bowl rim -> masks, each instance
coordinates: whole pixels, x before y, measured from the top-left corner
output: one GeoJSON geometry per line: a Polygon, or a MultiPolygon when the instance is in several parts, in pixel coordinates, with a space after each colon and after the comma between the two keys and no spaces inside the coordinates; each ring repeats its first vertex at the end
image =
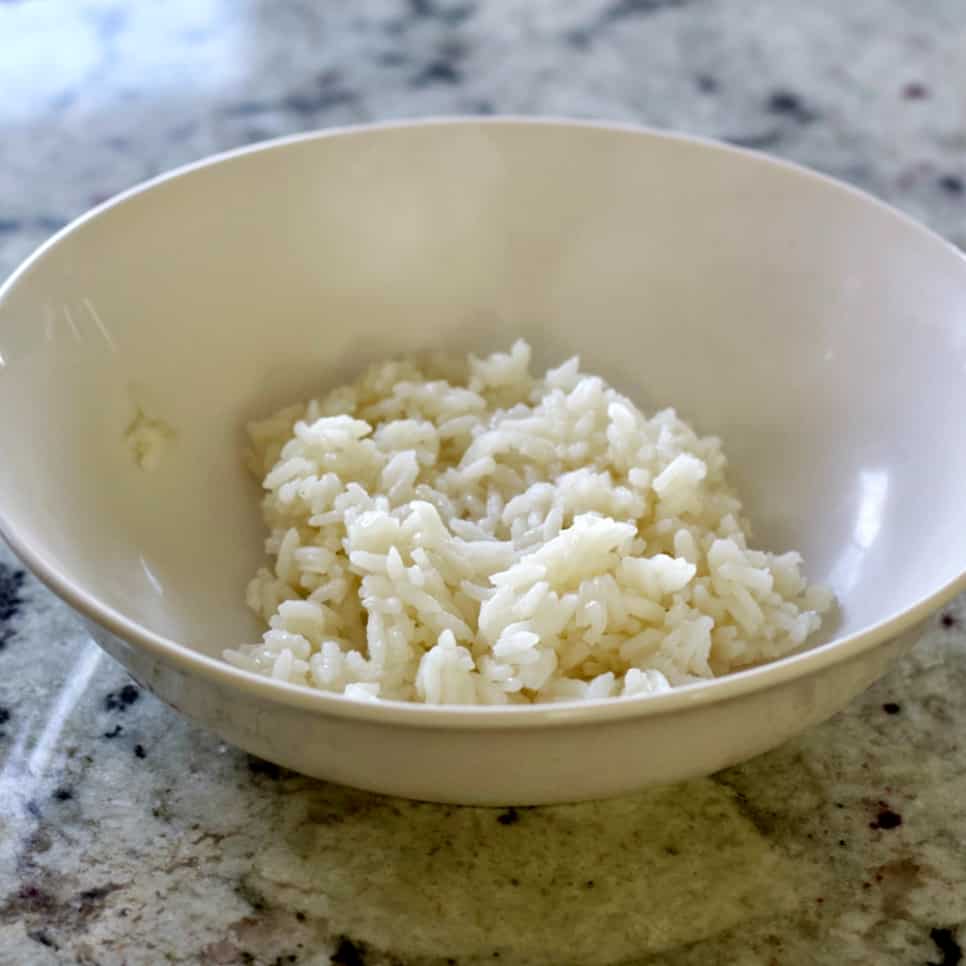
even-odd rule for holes
{"type": "MultiPolygon", "coordinates": [[[[365,701],[276,680],[246,671],[152,631],[95,597],[34,549],[0,505],[0,534],[20,560],[52,591],[84,617],[164,664],[271,704],[278,704],[336,718],[420,728],[514,730],[606,722],[677,713],[692,708],[730,701],[820,673],[848,661],[919,624],[966,587],[966,570],[909,606],[855,632],[754,667],[720,677],[680,686],[662,694],[513,706],[431,705],[393,700],[365,701]]],[[[855,202],[874,207],[927,242],[952,254],[966,266],[966,255],[927,226],[863,190],[799,164],[701,135],[659,129],[629,122],[511,114],[486,116],[452,115],[399,119],[306,131],[258,142],[203,157],[132,186],[69,222],[27,256],[0,286],[0,306],[20,281],[52,249],[93,219],[163,184],[237,159],[306,142],[381,134],[413,128],[529,127],[573,129],[676,143],[743,158],[816,183],[855,202]]]]}

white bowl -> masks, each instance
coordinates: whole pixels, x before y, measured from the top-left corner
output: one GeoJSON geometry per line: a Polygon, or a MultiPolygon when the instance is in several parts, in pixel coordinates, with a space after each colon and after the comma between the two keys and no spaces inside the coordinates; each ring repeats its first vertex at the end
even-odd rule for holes
{"type": "Polygon", "coordinates": [[[72,224],[27,261],[0,292],[0,530],[28,566],[87,619],[98,642],[162,699],[246,750],[299,771],[350,785],[423,799],[471,803],[536,803],[597,797],[707,773],[757,754],[831,715],[888,668],[932,610],[964,586],[966,354],[966,263],[949,244],[868,196],[799,168],[704,141],[612,126],[557,122],[467,120],[389,125],[288,138],[192,165],[133,190],[72,224]],[[674,405],[702,431],[721,435],[762,546],[804,551],[810,577],[829,582],[843,603],[836,638],[772,664],[656,697],[549,706],[471,709],[361,703],[252,676],[220,661],[221,650],[258,633],[243,603],[244,586],[262,557],[258,489],[240,463],[243,422],[351,376],[366,362],[416,348],[494,349],[523,334],[537,346],[539,365],[574,354],[645,406],[674,405]],[[176,431],[154,473],[138,469],[124,435],[139,409],[176,431]]]}

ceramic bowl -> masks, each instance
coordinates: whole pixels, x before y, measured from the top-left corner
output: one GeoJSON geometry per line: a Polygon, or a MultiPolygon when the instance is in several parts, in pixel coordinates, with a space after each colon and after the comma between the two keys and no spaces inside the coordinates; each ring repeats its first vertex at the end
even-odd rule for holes
{"type": "Polygon", "coordinates": [[[257,145],[175,171],[97,208],[50,240],[15,273],[0,293],[0,528],[22,561],[86,619],[97,642],[162,699],[243,749],[303,773],[381,792],[456,803],[526,804],[610,796],[653,783],[703,775],[756,755],[830,716],[887,669],[931,611],[965,586],[966,262],[943,240],[870,197],[798,167],[702,140],[616,126],[504,119],[436,121],[323,132],[257,145]],[[575,354],[646,409],[672,404],[702,432],[720,435],[762,547],[803,551],[810,578],[830,583],[842,604],[837,624],[810,648],[775,663],[653,697],[546,706],[482,709],[361,703],[252,676],[220,661],[221,650],[259,633],[243,602],[245,584],[263,558],[259,490],[240,461],[244,422],[352,376],[366,363],[417,348],[490,351],[523,334],[533,343],[541,366],[575,354]],[[139,418],[158,421],[173,432],[154,471],[139,468],[128,432],[139,418]]]}

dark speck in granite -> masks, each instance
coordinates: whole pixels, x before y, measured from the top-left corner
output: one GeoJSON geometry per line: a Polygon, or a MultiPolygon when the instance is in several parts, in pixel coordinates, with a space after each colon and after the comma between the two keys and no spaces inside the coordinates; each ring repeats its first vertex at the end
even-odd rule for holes
{"type": "Polygon", "coordinates": [[[869,824],[871,829],[878,830],[892,830],[902,825],[902,816],[895,812],[890,808],[880,802],[880,810],[875,820],[869,824]]]}
{"type": "Polygon", "coordinates": [[[116,724],[113,728],[108,731],[103,733],[102,737],[106,739],[113,739],[119,736],[123,733],[123,728],[120,724],[116,724]]]}
{"type": "Polygon", "coordinates": [[[51,910],[55,907],[55,900],[50,894],[36,885],[29,883],[21,887],[16,896],[7,898],[0,908],[0,918],[14,908],[21,914],[27,915],[34,914],[44,914],[51,910]]]}
{"type": "Polygon", "coordinates": [[[326,87],[319,89],[293,92],[282,99],[282,107],[301,115],[313,115],[340,105],[352,102],[356,97],[351,91],[338,87],[326,87]]]}
{"type": "Polygon", "coordinates": [[[10,623],[20,614],[20,609],[24,602],[22,592],[25,579],[25,572],[20,569],[15,569],[0,563],[0,651],[12,638],[14,633],[10,623]]]}
{"type": "Polygon", "coordinates": [[[51,797],[58,802],[63,802],[71,800],[74,796],[73,791],[67,787],[59,787],[52,793],[51,797]]]}
{"type": "Polygon", "coordinates": [[[267,901],[262,893],[252,885],[248,878],[242,878],[237,884],[235,888],[237,895],[247,903],[253,911],[258,912],[265,911],[268,907],[267,901]]]}
{"type": "Polygon", "coordinates": [[[692,0],[618,0],[603,10],[602,19],[605,23],[613,23],[629,17],[642,16],[669,9],[683,6],[692,0]]]}
{"type": "Polygon", "coordinates": [[[929,97],[929,91],[927,87],[919,82],[908,82],[902,89],[902,98],[909,100],[923,100],[929,97]]]}
{"type": "Polygon", "coordinates": [[[564,37],[572,47],[586,50],[603,30],[620,21],[630,18],[643,16],[688,5],[695,0],[618,0],[607,5],[589,24],[569,31],[564,37]]]}
{"type": "Polygon", "coordinates": [[[120,884],[112,882],[62,897],[57,894],[57,882],[47,873],[42,885],[39,881],[26,882],[13,894],[5,898],[0,905],[0,923],[23,922],[34,941],[57,949],[56,941],[50,934],[70,936],[81,931],[93,920],[100,916],[110,895],[124,887],[120,884]],[[38,938],[41,933],[45,939],[38,938]]]}
{"type": "Polygon", "coordinates": [[[36,929],[27,932],[28,937],[35,942],[41,945],[56,950],[60,948],[44,929],[36,929]]]}
{"type": "Polygon", "coordinates": [[[413,76],[410,82],[411,86],[417,89],[437,84],[454,85],[460,84],[463,79],[463,72],[458,63],[466,57],[467,51],[466,45],[456,39],[451,39],[439,46],[434,57],[420,70],[413,76]]]}
{"type": "Polygon", "coordinates": [[[429,63],[412,78],[411,82],[412,86],[417,88],[435,84],[458,84],[462,79],[462,72],[452,63],[442,58],[429,63]]]}
{"type": "Polygon", "coordinates": [[[944,612],[941,616],[940,623],[943,628],[948,630],[958,628],[959,624],[958,618],[953,614],[949,612],[944,612]]]}
{"type": "Polygon", "coordinates": [[[114,883],[109,883],[103,886],[96,887],[82,891],[78,895],[81,905],[91,905],[100,902],[113,892],[123,887],[114,883]]]}
{"type": "Polygon", "coordinates": [[[718,89],[718,83],[715,77],[709,74],[699,74],[696,78],[696,84],[698,89],[701,93],[710,94],[715,93],[718,89]]]}
{"type": "Polygon", "coordinates": [[[930,962],[929,966],[956,966],[963,961],[963,952],[953,931],[948,928],[932,928],[930,932],[930,937],[937,947],[942,956],[941,960],[937,962],[930,962]]]}
{"type": "Polygon", "coordinates": [[[129,683],[118,690],[108,693],[104,700],[104,708],[108,711],[124,711],[140,699],[140,691],[138,687],[129,683]]]}
{"type": "Polygon", "coordinates": [[[417,20],[435,20],[445,25],[456,26],[471,17],[475,11],[475,3],[459,3],[455,4],[443,2],[439,0],[408,0],[408,9],[411,17],[417,20]]]}
{"type": "Polygon", "coordinates": [[[769,113],[785,116],[801,124],[811,123],[817,119],[817,114],[805,106],[800,96],[792,92],[783,90],[777,90],[770,95],[767,102],[767,109],[769,113]]]}
{"type": "Polygon", "coordinates": [[[331,966],[365,966],[366,963],[363,946],[346,937],[342,937],[339,941],[338,945],[331,958],[331,966]]]}
{"type": "Polygon", "coordinates": [[[940,188],[946,192],[953,195],[961,195],[964,191],[964,183],[962,178],[956,175],[944,175],[939,177],[938,182],[940,188]]]}
{"type": "Polygon", "coordinates": [[[887,702],[882,705],[883,711],[890,715],[895,715],[901,713],[901,705],[894,702],[887,702]]]}
{"type": "Polygon", "coordinates": [[[134,753],[137,758],[142,759],[146,758],[147,754],[146,750],[142,744],[139,743],[134,746],[134,753]]]}

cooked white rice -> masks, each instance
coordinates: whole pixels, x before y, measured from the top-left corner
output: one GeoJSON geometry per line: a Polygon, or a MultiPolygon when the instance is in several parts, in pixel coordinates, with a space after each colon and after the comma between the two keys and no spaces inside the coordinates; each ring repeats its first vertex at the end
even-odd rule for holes
{"type": "Polygon", "coordinates": [[[519,340],[510,351],[480,358],[388,362],[371,368],[358,382],[249,426],[252,470],[263,480],[270,566],[260,570],[248,586],[247,603],[270,626],[261,643],[224,651],[231,664],[278,679],[366,700],[390,699],[440,704],[515,704],[655,693],[777,657],[799,647],[817,628],[833,597],[802,579],[799,553],[773,554],[749,549],[740,503],[728,484],[719,439],[700,437],[669,408],[649,418],[598,377],[581,374],[576,357],[538,379],[529,374],[530,346],[519,340]]]}

